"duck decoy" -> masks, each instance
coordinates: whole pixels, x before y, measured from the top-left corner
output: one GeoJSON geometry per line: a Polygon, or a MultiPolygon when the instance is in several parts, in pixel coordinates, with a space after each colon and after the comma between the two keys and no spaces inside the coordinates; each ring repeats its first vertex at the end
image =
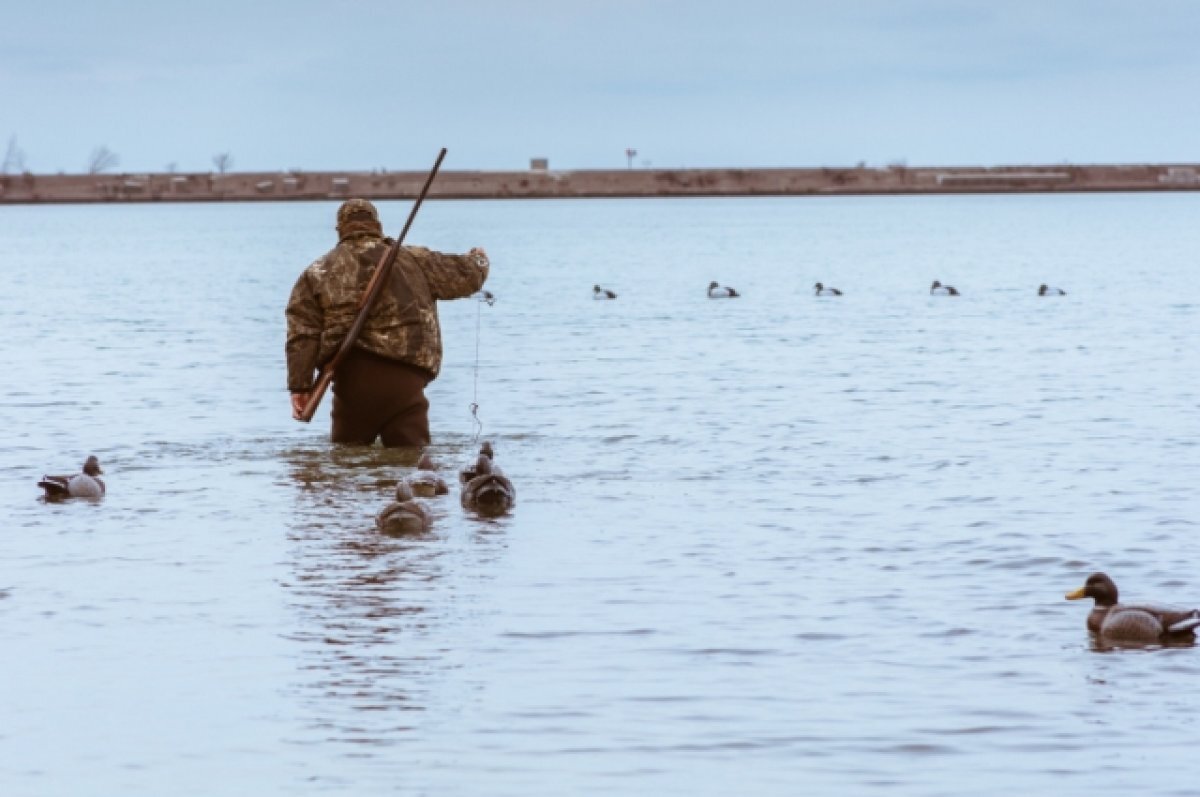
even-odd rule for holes
{"type": "Polygon", "coordinates": [[[736,298],[741,295],[733,288],[725,286],[725,287],[720,286],[716,281],[712,281],[708,287],[707,294],[709,298],[736,298]]]}
{"type": "Polygon", "coordinates": [[[461,501],[463,507],[486,517],[496,517],[509,511],[515,503],[515,489],[511,482],[488,455],[481,453],[477,458],[474,468],[475,475],[462,486],[461,501]]]}
{"type": "Polygon", "coordinates": [[[396,486],[396,501],[389,504],[376,516],[376,525],[381,533],[391,536],[400,536],[422,534],[430,529],[432,522],[428,509],[414,498],[412,490],[406,482],[402,480],[396,486]]]}
{"type": "Polygon", "coordinates": [[[1040,296],[1062,296],[1067,295],[1065,291],[1056,287],[1051,287],[1045,284],[1039,285],[1038,294],[1040,296]]]}
{"type": "Polygon", "coordinates": [[[617,294],[611,290],[605,289],[598,285],[594,285],[593,292],[593,299],[598,300],[617,299],[617,294]]]}
{"type": "Polygon", "coordinates": [[[931,295],[938,295],[959,296],[960,294],[958,290],[952,286],[944,285],[935,279],[931,285],[930,292],[931,295]]]}
{"type": "MultiPolygon", "coordinates": [[[[459,482],[464,485],[477,475],[477,459],[476,461],[461,469],[459,473],[459,482]]],[[[484,441],[481,446],[480,451],[480,456],[483,456],[490,460],[494,459],[494,451],[490,441],[484,441]]]]}
{"type": "Polygon", "coordinates": [[[814,285],[815,295],[818,296],[842,296],[843,292],[836,288],[831,287],[827,288],[820,282],[818,282],[814,285]]]}
{"type": "Polygon", "coordinates": [[[46,499],[57,499],[77,497],[94,499],[104,497],[106,490],[105,484],[99,477],[103,472],[95,455],[87,458],[80,473],[69,475],[43,475],[42,479],[38,482],[38,486],[44,488],[46,499]]]}
{"type": "Polygon", "coordinates": [[[406,476],[404,480],[408,485],[414,495],[423,498],[429,498],[447,494],[449,489],[444,479],[436,472],[434,463],[428,451],[424,451],[416,465],[416,471],[406,476]]]}
{"type": "Polygon", "coordinates": [[[1194,609],[1188,610],[1152,604],[1120,604],[1117,586],[1105,573],[1094,573],[1088,577],[1083,586],[1065,596],[1069,601],[1091,597],[1095,602],[1086,622],[1089,631],[1102,637],[1149,643],[1168,641],[1186,641],[1194,638],[1196,628],[1200,626],[1200,610],[1194,609]]]}

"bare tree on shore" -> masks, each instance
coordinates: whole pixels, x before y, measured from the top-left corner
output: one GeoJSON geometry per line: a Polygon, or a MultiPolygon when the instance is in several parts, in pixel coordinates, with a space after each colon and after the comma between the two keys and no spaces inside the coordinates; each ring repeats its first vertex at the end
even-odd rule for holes
{"type": "Polygon", "coordinates": [[[119,163],[119,156],[105,145],[101,145],[93,150],[89,160],[88,174],[99,174],[109,169],[116,167],[119,163]]]}
{"type": "Polygon", "coordinates": [[[223,175],[232,167],[233,161],[232,153],[227,152],[215,154],[212,160],[219,174],[223,175]]]}
{"type": "Polygon", "coordinates": [[[0,166],[0,174],[18,173],[26,171],[25,154],[23,150],[18,146],[15,134],[10,137],[8,142],[4,159],[0,166]]]}

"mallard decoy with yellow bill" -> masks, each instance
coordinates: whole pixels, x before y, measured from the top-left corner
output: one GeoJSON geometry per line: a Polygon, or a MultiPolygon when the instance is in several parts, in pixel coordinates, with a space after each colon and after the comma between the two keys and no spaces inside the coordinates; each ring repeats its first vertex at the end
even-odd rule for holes
{"type": "Polygon", "coordinates": [[[1088,577],[1083,586],[1065,596],[1069,601],[1092,597],[1094,605],[1087,618],[1087,628],[1091,632],[1107,638],[1150,643],[1168,641],[1184,641],[1193,639],[1196,627],[1200,627],[1200,609],[1182,609],[1153,604],[1121,604],[1117,587],[1110,577],[1103,573],[1095,573],[1088,577]]]}

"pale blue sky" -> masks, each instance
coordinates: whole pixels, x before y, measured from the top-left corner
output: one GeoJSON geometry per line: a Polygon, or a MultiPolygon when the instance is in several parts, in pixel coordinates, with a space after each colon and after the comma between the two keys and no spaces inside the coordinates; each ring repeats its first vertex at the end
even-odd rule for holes
{"type": "Polygon", "coordinates": [[[403,0],[210,0],[206,2],[82,0],[3,1],[0,31],[0,150],[14,134],[33,172],[83,171],[93,148],[103,144],[120,155],[120,171],[210,170],[214,152],[230,151],[237,170],[426,169],[440,145],[450,148],[449,169],[524,169],[535,155],[562,169],[624,167],[626,146],[639,149],[638,164],[665,167],[881,165],[902,159],[911,165],[1200,161],[1200,2],[1186,0],[1016,0],[977,2],[942,0],[742,0],[738,2],[593,0],[403,0]]]}

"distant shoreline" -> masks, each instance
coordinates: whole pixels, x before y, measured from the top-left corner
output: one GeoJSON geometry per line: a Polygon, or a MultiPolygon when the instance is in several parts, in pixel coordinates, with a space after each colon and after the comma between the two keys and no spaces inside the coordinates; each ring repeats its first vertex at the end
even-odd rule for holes
{"type": "MultiPolygon", "coordinates": [[[[992,167],[892,167],[802,168],[553,170],[534,167],[526,171],[441,171],[428,196],[443,199],[503,199],[767,196],[808,196],[1175,191],[1200,191],[1200,164],[1134,164],[1126,165],[1039,165],[992,167]]],[[[258,201],[331,201],[353,196],[379,200],[415,198],[426,176],[424,171],[329,172],[149,173],[50,175],[25,174],[0,176],[0,204],[258,201]]]]}

